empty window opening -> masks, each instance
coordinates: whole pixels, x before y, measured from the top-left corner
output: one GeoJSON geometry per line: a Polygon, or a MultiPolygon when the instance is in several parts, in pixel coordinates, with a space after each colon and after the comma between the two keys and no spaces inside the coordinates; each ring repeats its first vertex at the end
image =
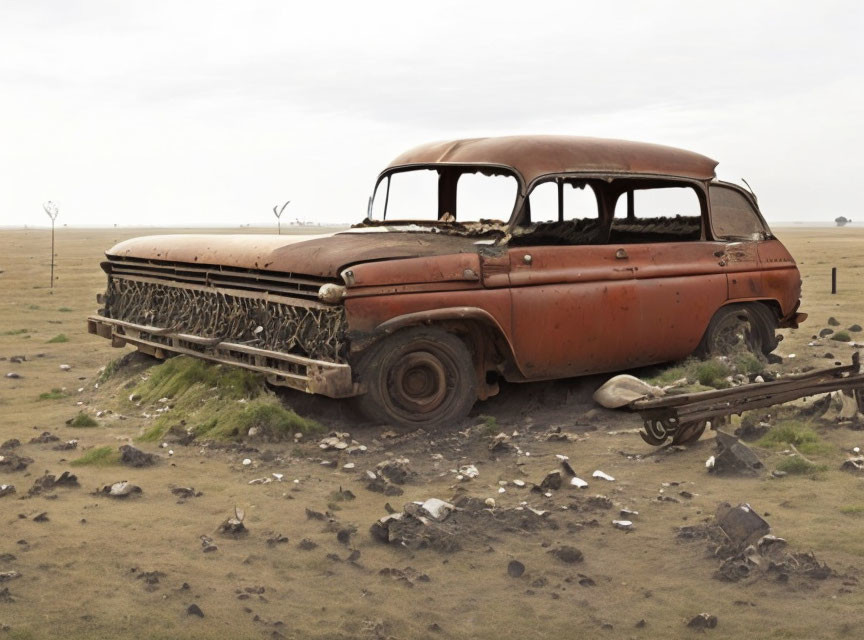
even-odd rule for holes
{"type": "Polygon", "coordinates": [[[641,243],[695,241],[702,237],[701,204],[697,192],[691,187],[675,186],[639,187],[635,187],[623,190],[617,198],[609,238],[609,243],[641,243]]]}
{"type": "Polygon", "coordinates": [[[463,173],[459,176],[457,186],[457,201],[456,221],[461,222],[470,222],[484,220],[490,220],[504,222],[509,220],[513,210],[518,188],[518,183],[515,177],[507,175],[487,175],[483,173],[463,173]]]}
{"type": "Polygon", "coordinates": [[[599,215],[598,201],[594,189],[584,180],[555,179],[536,184],[528,198],[526,222],[516,230],[510,244],[518,246],[535,245],[553,245],[598,244],[605,241],[605,230],[599,215]]]}

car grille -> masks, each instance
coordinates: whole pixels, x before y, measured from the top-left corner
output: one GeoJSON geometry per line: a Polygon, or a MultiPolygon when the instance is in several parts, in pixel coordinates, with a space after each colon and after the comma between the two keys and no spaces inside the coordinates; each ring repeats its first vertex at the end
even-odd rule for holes
{"type": "Polygon", "coordinates": [[[309,300],[313,286],[316,296],[319,285],[310,279],[290,278],[279,279],[276,274],[247,274],[244,278],[242,269],[228,274],[228,278],[216,278],[222,270],[178,264],[135,265],[133,270],[110,261],[105,266],[109,274],[104,313],[106,317],[165,330],[173,334],[184,334],[238,344],[330,362],[344,362],[344,306],[328,305],[309,300]],[[296,298],[282,295],[288,289],[296,298]]]}

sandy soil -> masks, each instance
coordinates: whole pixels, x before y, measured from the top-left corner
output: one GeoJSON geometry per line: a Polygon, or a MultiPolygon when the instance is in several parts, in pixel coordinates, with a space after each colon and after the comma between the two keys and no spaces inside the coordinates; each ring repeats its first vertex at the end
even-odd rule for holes
{"type": "MultiPolygon", "coordinates": [[[[21,573],[0,583],[0,638],[568,638],[597,633],[602,637],[667,638],[694,637],[686,621],[702,611],[718,616],[719,625],[705,633],[719,637],[788,638],[858,637],[864,621],[864,598],[857,583],[864,557],[863,479],[839,470],[849,448],[864,445],[863,432],[828,426],[819,429],[830,450],[816,458],[830,469],[817,476],[722,478],[707,474],[703,462],[715,449],[711,435],[686,450],[657,455],[637,436],[637,416],[596,409],[589,398],[600,378],[506,387],[502,395],[478,406],[474,417],[448,431],[387,437],[387,428],[358,425],[346,405],[285,392],[284,402],[367,445],[366,453],[322,452],[315,442],[258,445],[245,450],[172,445],[174,456],[152,444],[137,445],[160,456],[160,464],[149,468],[71,467],[67,463],[93,447],[129,443],[152,422],[138,411],[123,410],[124,384],[142,373],[133,367],[96,389],[97,370],[124,353],[86,333],[85,320],[105,282],[98,264],[103,248],[140,230],[59,230],[56,288],[48,289],[48,235],[45,231],[0,231],[0,374],[19,373],[20,379],[0,378],[0,442],[15,437],[23,443],[14,453],[34,459],[26,470],[14,472],[0,466],[0,484],[14,483],[18,493],[0,498],[0,571],[21,573]],[[711,578],[718,565],[703,541],[676,540],[676,527],[705,522],[721,501],[750,503],[796,551],[812,551],[837,573],[824,581],[794,575],[785,583],[765,577],[733,584],[711,578]],[[457,535],[461,551],[404,550],[375,541],[368,530],[389,504],[400,511],[405,502],[463,495],[496,500],[495,518],[457,535]],[[406,456],[417,475],[402,486],[403,496],[387,496],[367,490],[362,472],[394,456],[406,456]],[[551,498],[511,484],[514,479],[538,483],[559,464],[555,454],[566,455],[589,488],[551,491],[551,498]],[[66,469],[76,473],[81,485],[27,498],[28,489],[45,471],[58,475],[66,469]],[[535,530],[509,526],[504,514],[521,503],[550,512],[535,530]],[[248,535],[238,540],[220,536],[215,530],[237,505],[245,510],[248,535]],[[122,501],[92,494],[98,487],[125,479],[143,487],[141,496],[122,501]],[[81,408],[125,412],[125,421],[113,414],[91,429],[65,425],[81,408]],[[480,416],[492,416],[520,451],[489,452],[489,427],[480,416]],[[79,443],[76,452],[28,441],[45,431],[79,443]],[[618,530],[610,524],[622,507],[638,510],[633,533],[618,530]],[[585,559],[569,565],[550,553],[564,544],[579,548],[585,559]],[[480,471],[476,478],[459,482],[453,470],[471,463],[480,471]],[[170,493],[173,486],[193,487],[203,495],[183,500],[170,493]],[[588,496],[608,495],[614,508],[591,507],[588,496]],[[526,566],[521,578],[508,575],[508,563],[515,558],[526,566]],[[358,529],[347,543],[339,542],[336,531],[352,524],[358,529]],[[39,400],[39,394],[62,387],[68,396],[39,400]],[[274,473],[284,474],[283,482],[249,484],[274,473]],[[211,537],[218,550],[204,554],[200,536],[211,537]],[[356,500],[334,501],[339,488],[352,491],[356,500]],[[590,477],[596,468],[615,477],[614,483],[590,477]],[[307,517],[306,510],[330,514],[331,522],[307,517]],[[559,426],[569,439],[547,439],[559,426]],[[194,602],[204,617],[186,614],[194,602]],[[289,541],[267,544],[278,532],[289,541]],[[63,333],[69,342],[48,342],[63,333]]],[[[804,309],[811,318],[799,331],[788,331],[779,349],[786,370],[809,366],[849,361],[854,347],[825,338],[807,346],[832,315],[844,326],[864,322],[864,229],[779,229],[804,273],[804,309]],[[839,294],[830,295],[830,266],[839,266],[839,294]]],[[[782,452],[758,449],[769,471],[783,458],[782,452]]]]}

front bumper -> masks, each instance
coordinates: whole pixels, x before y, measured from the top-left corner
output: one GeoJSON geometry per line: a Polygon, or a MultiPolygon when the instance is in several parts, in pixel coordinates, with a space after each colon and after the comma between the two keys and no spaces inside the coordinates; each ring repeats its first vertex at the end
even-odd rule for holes
{"type": "Polygon", "coordinates": [[[180,333],[174,333],[169,329],[131,323],[98,315],[88,317],[88,332],[111,340],[114,347],[121,347],[128,343],[134,345],[141,351],[159,358],[165,358],[169,353],[182,354],[224,364],[234,365],[265,374],[269,382],[307,392],[335,398],[351,397],[362,393],[360,386],[352,380],[351,365],[307,358],[300,356],[252,347],[245,345],[180,333]]]}

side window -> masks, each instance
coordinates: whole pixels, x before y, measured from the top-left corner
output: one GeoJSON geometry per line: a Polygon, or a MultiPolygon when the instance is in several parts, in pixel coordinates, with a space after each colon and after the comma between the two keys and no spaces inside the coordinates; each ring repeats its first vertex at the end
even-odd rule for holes
{"type": "Polygon", "coordinates": [[[638,243],[698,241],[702,236],[701,204],[696,191],[690,186],[651,186],[625,190],[617,199],[610,234],[610,243],[638,243]]]}
{"type": "MultiPolygon", "coordinates": [[[[592,188],[583,182],[565,181],[561,191],[563,199],[563,222],[587,219],[595,219],[599,218],[597,200],[592,188]]],[[[553,222],[558,222],[558,184],[554,181],[546,181],[535,186],[529,197],[531,212],[531,219],[532,223],[553,222]]]]}
{"type": "Polygon", "coordinates": [[[711,207],[711,216],[712,228],[717,239],[732,240],[758,240],[764,238],[766,230],[752,206],[745,196],[736,190],[726,187],[713,185],[708,188],[711,207]]]}
{"type": "Polygon", "coordinates": [[[606,241],[606,230],[600,219],[597,199],[593,187],[584,180],[564,179],[560,186],[557,181],[551,180],[535,185],[528,198],[531,214],[530,224],[519,225],[510,242],[511,246],[600,244],[606,241]],[[562,217],[559,221],[559,193],[562,217]]]}
{"type": "Polygon", "coordinates": [[[460,222],[465,222],[485,220],[508,221],[512,213],[518,189],[518,183],[515,177],[508,175],[486,175],[478,173],[463,173],[458,177],[456,198],[457,206],[456,219],[460,222]]]}
{"type": "Polygon", "coordinates": [[[372,210],[373,219],[380,220],[438,220],[438,173],[434,170],[421,169],[397,172],[379,182],[374,196],[372,210]]]}

